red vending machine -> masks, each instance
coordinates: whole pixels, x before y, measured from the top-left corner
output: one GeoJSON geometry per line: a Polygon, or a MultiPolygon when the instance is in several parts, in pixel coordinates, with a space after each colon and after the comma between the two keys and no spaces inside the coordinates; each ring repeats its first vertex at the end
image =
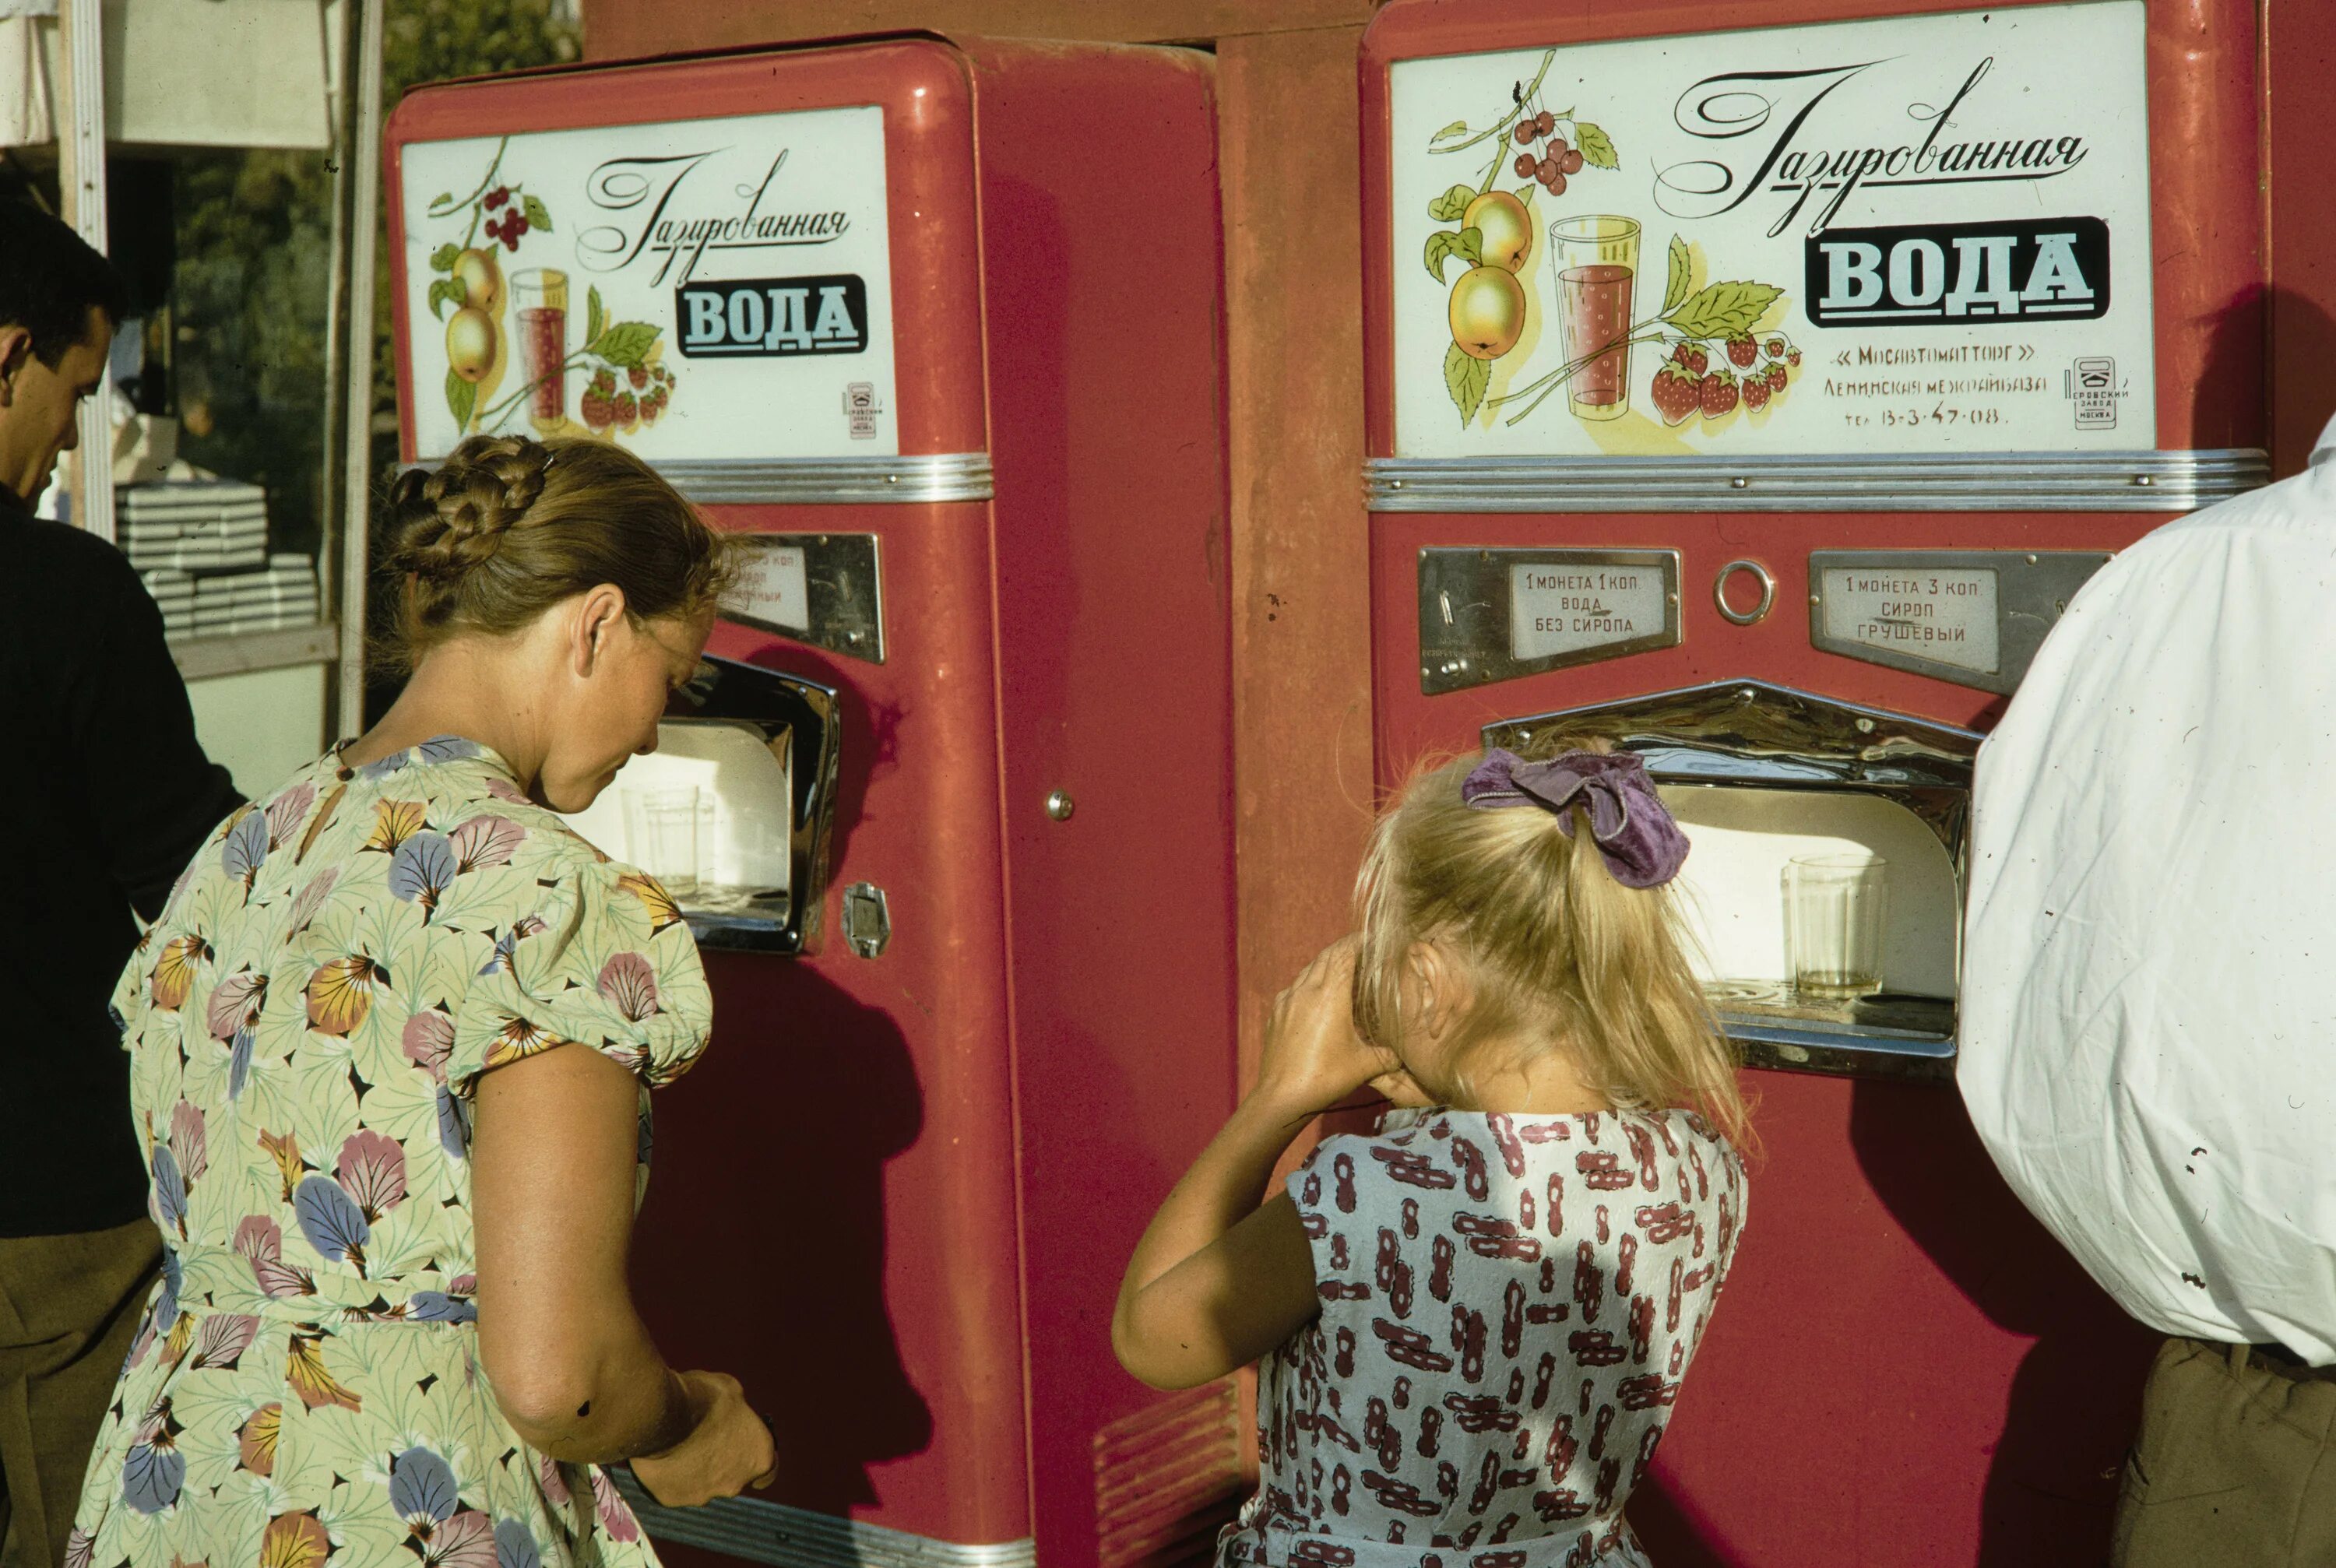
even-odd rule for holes
{"type": "Polygon", "coordinates": [[[2166,520],[2266,480],[2267,47],[2328,54],[2332,14],[2321,5],[2107,0],[1969,8],[1910,0],[1682,0],[1601,9],[1553,0],[1391,0],[1368,28],[1360,71],[1377,767],[1392,784],[1420,754],[1587,725],[1642,755],[1694,842],[1685,877],[1713,1002],[1746,1057],[1757,1134],[1744,1248],[1655,1466],[1630,1510],[1656,1562],[1841,1568],[2098,1563],[2153,1338],[2126,1320],[2024,1213],[1989,1164],[1952,1087],[1966,828],[1975,750],[2068,599],[2110,553],[2166,520]]]}
{"type": "Polygon", "coordinates": [[[750,564],[686,702],[579,825],[603,846],[670,877],[709,957],[718,1015],[715,1047],[688,1080],[658,1096],[655,1179],[635,1248],[643,1310],[669,1357],[738,1375],[779,1431],[782,1481],[771,1494],[686,1511],[635,1504],[677,1562],[699,1549],[770,1563],[1077,1568],[1171,1558],[1238,1481],[1242,1446],[1231,1383],[1163,1398],[1118,1372],[1107,1333],[1118,1272],[1157,1199],[1233,1103],[1234,1048],[1220,239],[1211,62],[1198,52],[917,36],[569,70],[422,89],[393,116],[387,152],[404,453],[425,463],[477,431],[589,436],[629,446],[747,542],[750,564]]]}

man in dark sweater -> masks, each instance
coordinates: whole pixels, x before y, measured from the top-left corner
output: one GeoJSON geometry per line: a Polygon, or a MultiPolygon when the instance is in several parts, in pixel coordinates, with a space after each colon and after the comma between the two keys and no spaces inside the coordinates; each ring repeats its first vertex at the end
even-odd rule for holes
{"type": "Polygon", "coordinates": [[[161,1252],[128,1100],[128,1061],[108,1012],[112,989],[139,935],[131,915],[155,917],[179,872],[238,798],[226,772],[205,758],[155,606],[124,558],[108,542],[31,515],[62,452],[74,445],[78,404],[102,392],[112,334],[125,307],[123,283],[110,264],[53,217],[0,201],[0,824],[8,873],[0,891],[0,986],[10,1017],[0,1031],[0,1527],[10,1560],[24,1568],[59,1568],[94,1436],[143,1307],[161,1252]]]}

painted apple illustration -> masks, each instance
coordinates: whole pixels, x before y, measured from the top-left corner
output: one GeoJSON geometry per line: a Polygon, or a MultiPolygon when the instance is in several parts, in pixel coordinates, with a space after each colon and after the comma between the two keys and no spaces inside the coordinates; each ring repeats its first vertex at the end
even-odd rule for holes
{"type": "Polygon", "coordinates": [[[452,270],[452,276],[464,285],[464,304],[481,309],[492,319],[499,317],[503,298],[502,278],[497,262],[486,249],[472,248],[461,251],[452,270]]]}
{"type": "Polygon", "coordinates": [[[496,336],[492,320],[485,311],[474,306],[467,306],[454,312],[448,321],[447,349],[449,365],[455,375],[464,381],[475,384],[484,377],[495,361],[496,336]]]}
{"type": "Polygon", "coordinates": [[[1471,358],[1488,361],[1498,358],[1514,346],[1524,326],[1525,295],[1515,276],[1503,266],[1484,265],[1473,268],[1455,283],[1451,295],[1449,318],[1455,343],[1471,358]]]}
{"type": "Polygon", "coordinates": [[[1525,270],[1533,245],[1533,225],[1524,203],[1504,190],[1491,190],[1475,197],[1466,208],[1462,219],[1463,227],[1476,229],[1481,236],[1481,254],[1484,264],[1499,266],[1514,275],[1525,270]]]}

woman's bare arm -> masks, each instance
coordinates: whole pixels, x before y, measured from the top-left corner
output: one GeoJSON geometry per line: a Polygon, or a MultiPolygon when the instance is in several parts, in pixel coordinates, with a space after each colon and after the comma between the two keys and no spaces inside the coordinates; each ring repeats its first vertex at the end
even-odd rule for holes
{"type": "Polygon", "coordinates": [[[486,1073],[479,1079],[472,1154],[481,1351],[495,1398],[520,1436],[539,1451],[561,1461],[608,1463],[671,1448],[690,1434],[692,1405],[681,1380],[662,1359],[637,1314],[625,1275],[635,1204],[638,1080],[626,1068],[586,1047],[565,1045],[486,1073]]]}

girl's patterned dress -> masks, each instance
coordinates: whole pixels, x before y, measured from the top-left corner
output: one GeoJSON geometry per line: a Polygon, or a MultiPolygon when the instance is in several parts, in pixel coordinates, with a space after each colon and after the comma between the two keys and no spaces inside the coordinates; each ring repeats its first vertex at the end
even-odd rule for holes
{"type": "Polygon", "coordinates": [[[1702,1117],[1684,1111],[1520,1116],[1439,1108],[1391,1114],[1377,1135],[1328,1137],[1288,1183],[1312,1246],[1322,1312],[1265,1361],[1260,1399],[1261,1489],[1220,1543],[1219,1562],[1232,1568],[1643,1568],[1646,1560],[1621,1514],[1629,1491],[1648,1469],[1742,1232],[1746,1186],[1740,1156],[1702,1117]]]}
{"type": "Polygon", "coordinates": [[[706,1044],[711,1005],[694,941],[667,894],[648,877],[607,860],[521,792],[505,763],[472,742],[447,737],[353,771],[331,755],[225,823],[185,874],[116,989],[165,1267],[92,1460],[66,1562],[74,1568],[532,1568],[572,1563],[654,1568],[655,1553],[603,1473],[545,1459],[513,1434],[483,1380],[475,1336],[469,1105],[483,1071],[566,1042],[581,1042],[633,1068],[641,1080],[638,1183],[646,1183],[650,1088],[686,1071],[706,1044]]]}

